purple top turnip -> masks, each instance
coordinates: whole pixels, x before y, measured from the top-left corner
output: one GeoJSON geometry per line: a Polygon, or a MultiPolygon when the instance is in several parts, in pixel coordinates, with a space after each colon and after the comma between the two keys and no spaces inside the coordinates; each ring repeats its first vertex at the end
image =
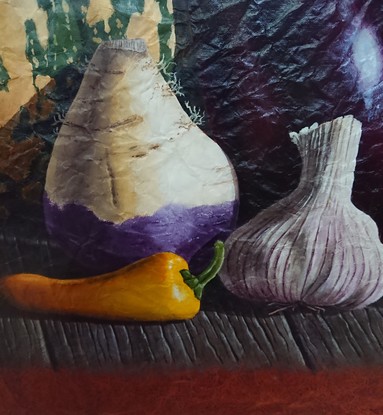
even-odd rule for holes
{"type": "Polygon", "coordinates": [[[194,124],[185,113],[149,55],[142,40],[104,42],[97,50],[89,66],[77,95],[67,115],[55,144],[47,172],[45,206],[46,223],[49,231],[83,264],[101,271],[107,271],[160,251],[170,251],[184,256],[187,261],[205,244],[227,233],[234,227],[237,211],[237,186],[235,172],[223,151],[194,124]]]}

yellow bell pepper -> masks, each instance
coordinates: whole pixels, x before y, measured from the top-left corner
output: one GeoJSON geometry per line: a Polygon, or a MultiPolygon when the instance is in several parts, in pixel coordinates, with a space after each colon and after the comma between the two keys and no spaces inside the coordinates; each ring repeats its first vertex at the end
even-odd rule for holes
{"type": "Polygon", "coordinates": [[[116,319],[120,320],[131,319],[145,321],[159,321],[189,319],[193,317],[199,312],[203,287],[216,276],[222,265],[224,257],[224,243],[218,240],[215,244],[215,252],[214,257],[207,269],[197,276],[193,276],[188,269],[188,264],[183,258],[173,253],[166,252],[153,255],[113,272],[97,276],[78,279],[56,279],[34,274],[16,274],[7,276],[0,280],[0,293],[12,304],[16,307],[32,311],[74,315],[105,319],[116,319]]]}

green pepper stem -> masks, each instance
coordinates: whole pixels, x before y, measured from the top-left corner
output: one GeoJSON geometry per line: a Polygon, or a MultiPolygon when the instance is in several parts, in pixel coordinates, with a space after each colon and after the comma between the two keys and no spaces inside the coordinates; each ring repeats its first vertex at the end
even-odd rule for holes
{"type": "Polygon", "coordinates": [[[216,241],[214,245],[214,255],[212,260],[205,270],[199,274],[195,276],[188,270],[186,269],[180,271],[185,283],[194,291],[195,297],[199,300],[201,300],[202,294],[205,287],[211,280],[215,278],[218,273],[223,265],[225,252],[224,247],[224,243],[221,241],[216,241]]]}

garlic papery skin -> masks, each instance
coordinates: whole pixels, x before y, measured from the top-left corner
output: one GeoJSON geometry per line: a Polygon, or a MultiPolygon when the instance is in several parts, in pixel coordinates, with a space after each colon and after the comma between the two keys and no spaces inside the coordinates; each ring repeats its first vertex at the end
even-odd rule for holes
{"type": "Polygon", "coordinates": [[[361,308],[376,301],[383,296],[383,246],[380,242],[376,224],[370,217],[355,207],[351,201],[351,196],[356,160],[361,134],[361,123],[349,115],[319,125],[315,124],[296,133],[290,133],[291,139],[297,146],[302,158],[302,171],[299,185],[291,194],[263,211],[247,223],[233,232],[226,242],[227,257],[220,273],[222,282],[228,290],[241,297],[259,302],[270,302],[284,304],[301,304],[320,307],[333,306],[349,308],[361,308]]]}

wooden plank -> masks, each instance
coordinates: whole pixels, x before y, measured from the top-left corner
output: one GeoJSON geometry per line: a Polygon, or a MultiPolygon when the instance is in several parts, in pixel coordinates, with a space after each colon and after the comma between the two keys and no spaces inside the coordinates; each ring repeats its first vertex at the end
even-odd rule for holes
{"type": "Polygon", "coordinates": [[[370,307],[363,310],[358,310],[339,313],[301,313],[291,314],[288,318],[293,333],[309,366],[314,369],[318,369],[351,366],[379,365],[383,364],[383,308],[370,307]]]}
{"type": "Polygon", "coordinates": [[[192,320],[177,323],[161,324],[140,324],[106,323],[79,321],[66,321],[54,319],[47,319],[42,321],[47,344],[49,345],[56,367],[83,367],[95,369],[105,369],[128,368],[135,370],[149,367],[168,368],[210,367],[214,366],[235,367],[244,366],[250,368],[275,367],[305,367],[304,360],[290,332],[286,319],[282,316],[258,318],[254,315],[231,316],[221,313],[208,311],[200,313],[192,320]]]}
{"type": "Polygon", "coordinates": [[[0,366],[7,366],[18,367],[31,366],[50,367],[52,363],[47,350],[41,325],[38,320],[18,317],[2,317],[0,320],[0,366]]]}
{"type": "MultiPolygon", "coordinates": [[[[210,341],[217,350],[217,362],[230,367],[245,366],[249,368],[276,367],[304,367],[304,359],[290,331],[287,321],[283,315],[271,316],[257,316],[256,311],[250,309],[245,312],[239,312],[207,311],[194,318],[195,324],[205,328],[205,336],[200,336],[201,342],[198,346],[205,350],[205,338],[211,337],[213,332],[217,336],[210,341]]],[[[199,355],[207,354],[203,349],[199,355]]]]}
{"type": "MultiPolygon", "coordinates": [[[[158,325],[123,324],[117,323],[91,323],[83,321],[74,322],[57,320],[44,320],[44,324],[47,342],[52,346],[54,359],[58,367],[83,367],[97,369],[103,368],[112,369],[128,366],[134,369],[145,367],[153,364],[162,365],[175,363],[175,359],[182,363],[183,355],[178,349],[174,350],[174,346],[169,346],[170,341],[179,343],[177,334],[177,328],[174,324],[169,327],[158,325]]],[[[184,347],[180,347],[181,352],[184,347]]]]}

